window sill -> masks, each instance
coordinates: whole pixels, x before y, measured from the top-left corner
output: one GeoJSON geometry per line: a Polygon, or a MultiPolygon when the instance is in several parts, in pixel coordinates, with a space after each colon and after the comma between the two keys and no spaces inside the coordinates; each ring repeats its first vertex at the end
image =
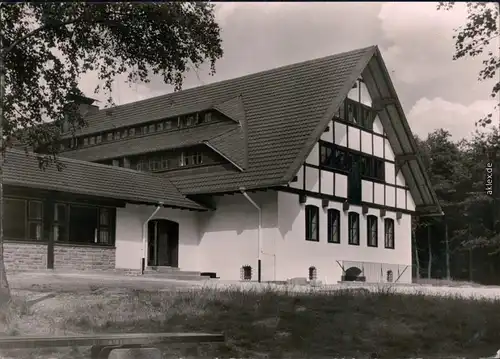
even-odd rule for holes
{"type": "Polygon", "coordinates": [[[39,240],[41,241],[33,240],[15,239],[4,239],[4,243],[8,243],[25,244],[33,244],[46,245],[49,243],[46,241],[39,240]]]}
{"type": "Polygon", "coordinates": [[[54,242],[54,246],[71,247],[78,247],[95,248],[112,249],[116,249],[116,246],[112,245],[107,245],[91,243],[88,244],[84,243],[80,243],[62,242],[54,242]]]}
{"type": "Polygon", "coordinates": [[[332,241],[328,241],[327,243],[332,244],[340,244],[340,241],[334,241],[336,242],[332,241]]]}
{"type": "Polygon", "coordinates": [[[318,240],[310,239],[305,239],[306,241],[311,242],[319,242],[319,238],[318,240]]]}
{"type": "Polygon", "coordinates": [[[367,244],[368,247],[377,248],[378,248],[378,245],[373,245],[367,244]]]}
{"type": "Polygon", "coordinates": [[[354,243],[350,242],[347,244],[355,246],[360,246],[360,244],[358,243],[354,243]]]}
{"type": "Polygon", "coordinates": [[[394,247],[387,247],[386,245],[385,249],[390,249],[394,250],[396,248],[394,247]]]}

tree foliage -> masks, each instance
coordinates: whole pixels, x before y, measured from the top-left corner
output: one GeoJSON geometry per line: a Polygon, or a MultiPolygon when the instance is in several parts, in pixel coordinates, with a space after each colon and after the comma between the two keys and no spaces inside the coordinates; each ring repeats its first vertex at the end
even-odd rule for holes
{"type": "MultiPolygon", "coordinates": [[[[455,41],[455,53],[453,59],[455,60],[466,57],[483,57],[483,67],[479,74],[479,80],[488,80],[492,79],[496,81],[492,89],[491,94],[491,98],[497,98],[500,91],[500,45],[499,2],[467,2],[467,19],[465,24],[457,29],[454,37],[455,41]]],[[[492,123],[493,118],[493,114],[489,113],[486,117],[479,120],[478,124],[484,127],[492,123]]],[[[450,10],[454,7],[455,2],[439,2],[438,9],[450,10]]],[[[498,103],[495,108],[498,109],[498,103]]]]}
{"type": "MultiPolygon", "coordinates": [[[[117,3],[47,2],[4,3],[0,4],[1,50],[5,66],[5,97],[2,103],[4,114],[3,138],[10,138],[22,130],[24,143],[31,148],[43,148],[48,158],[55,158],[59,148],[56,144],[59,133],[58,127],[43,125],[49,120],[59,124],[63,119],[65,107],[71,95],[82,95],[78,89],[78,83],[81,75],[91,71],[96,71],[100,83],[96,85],[95,92],[105,92],[110,105],[112,86],[116,76],[125,74],[130,82],[149,82],[152,74],[161,76],[166,84],[181,88],[184,75],[190,68],[197,68],[205,62],[210,63],[211,72],[215,72],[215,63],[222,55],[220,29],[215,20],[213,5],[206,2],[117,3]]],[[[73,129],[84,125],[84,120],[74,111],[70,119],[73,129]]]]}

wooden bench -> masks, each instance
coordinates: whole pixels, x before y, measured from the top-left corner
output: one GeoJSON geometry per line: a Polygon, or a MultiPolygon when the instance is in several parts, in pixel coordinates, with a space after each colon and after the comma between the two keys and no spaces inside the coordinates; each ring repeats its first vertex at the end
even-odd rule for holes
{"type": "MultiPolygon", "coordinates": [[[[207,343],[224,342],[224,334],[188,333],[131,333],[129,334],[94,334],[67,336],[30,336],[14,337],[0,336],[0,349],[28,349],[45,348],[87,346],[91,346],[91,359],[100,359],[111,358],[111,351],[114,349],[135,349],[158,350],[153,346],[168,344],[207,343]]],[[[113,356],[117,358],[120,356],[113,356]]]]}

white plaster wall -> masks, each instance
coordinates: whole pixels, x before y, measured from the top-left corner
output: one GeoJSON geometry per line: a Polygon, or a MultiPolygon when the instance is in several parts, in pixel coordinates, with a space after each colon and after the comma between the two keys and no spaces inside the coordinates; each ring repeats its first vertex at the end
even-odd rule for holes
{"type": "Polygon", "coordinates": [[[390,162],[385,161],[385,182],[389,184],[395,184],[395,164],[390,162]]]}
{"type": "Polygon", "coordinates": [[[385,196],[386,196],[386,200],[385,204],[386,206],[395,207],[396,191],[396,187],[392,186],[386,185],[385,196]]]}
{"type": "Polygon", "coordinates": [[[380,183],[374,183],[374,199],[375,203],[380,205],[384,205],[384,185],[380,183]]]}
{"type": "Polygon", "coordinates": [[[406,190],[401,188],[397,188],[396,191],[396,204],[397,208],[406,209],[406,190]]]}
{"type": "Polygon", "coordinates": [[[328,125],[328,130],[322,133],[321,138],[323,140],[331,143],[333,140],[333,136],[334,122],[332,121],[330,121],[328,125]]]}
{"type": "Polygon", "coordinates": [[[321,193],[324,194],[330,195],[334,195],[334,173],[329,171],[323,170],[321,170],[321,193]]]}
{"type": "MultiPolygon", "coordinates": [[[[138,205],[128,205],[124,208],[117,208],[116,219],[116,268],[133,269],[140,269],[143,252],[142,232],[143,224],[154,211],[156,207],[152,206],[138,205]]],[[[161,208],[152,219],[166,219],[179,223],[179,267],[183,270],[191,270],[195,271],[199,270],[199,251],[198,253],[199,238],[197,212],[165,208],[161,208]]]]}
{"type": "Polygon", "coordinates": [[[372,145],[372,134],[366,131],[361,130],[361,151],[367,154],[372,155],[373,150],[372,145]]]}
{"type": "Polygon", "coordinates": [[[319,193],[319,174],[320,170],[317,168],[305,166],[306,179],[306,183],[305,190],[314,192],[319,193]]]}
{"type": "MultiPolygon", "coordinates": [[[[216,198],[217,211],[199,213],[199,233],[200,237],[199,252],[199,267],[202,272],[216,272],[219,277],[224,280],[240,280],[240,270],[243,265],[251,265],[253,269],[253,279],[257,280],[258,236],[258,212],[242,194],[232,196],[228,195],[216,198]]],[[[262,209],[262,257],[262,281],[274,280],[274,264],[275,244],[277,233],[277,195],[274,191],[247,193],[262,209]]]]}
{"type": "Polygon", "coordinates": [[[382,124],[378,116],[379,115],[377,115],[374,120],[373,125],[373,132],[380,134],[383,134],[384,132],[382,124]]]}
{"type": "Polygon", "coordinates": [[[399,171],[396,176],[396,184],[399,186],[406,186],[406,184],[403,173],[400,171],[399,171]]]}
{"type": "Polygon", "coordinates": [[[415,204],[412,196],[410,191],[408,189],[407,191],[407,210],[414,211],[415,209],[415,204]]]}
{"type": "Polygon", "coordinates": [[[348,142],[349,148],[355,150],[359,151],[361,150],[360,137],[360,129],[350,126],[348,126],[348,142]]]}
{"type": "Polygon", "coordinates": [[[368,90],[364,82],[361,82],[360,85],[361,103],[367,106],[372,106],[372,100],[368,90]]]}
{"type": "Polygon", "coordinates": [[[335,141],[334,143],[341,146],[347,147],[347,126],[338,122],[335,122],[335,141]]]}
{"type": "MultiPolygon", "coordinates": [[[[298,195],[282,192],[278,192],[278,218],[279,234],[276,242],[277,264],[277,280],[284,280],[294,277],[308,277],[308,267],[313,266],[317,268],[318,278],[329,283],[335,283],[341,278],[342,270],[336,261],[353,261],[347,265],[362,265],[354,262],[364,262],[365,273],[368,281],[382,281],[388,269],[394,270],[394,280],[403,270],[405,265],[411,265],[411,219],[409,215],[403,215],[402,219],[397,221],[395,212],[387,212],[386,217],[395,219],[395,249],[385,249],[384,244],[384,223],[380,216],[380,210],[370,208],[368,213],[378,217],[378,247],[367,247],[366,216],[362,215],[361,206],[351,206],[350,210],[360,214],[360,246],[348,245],[348,224],[347,213],[342,212],[342,203],[331,201],[328,208],[335,208],[341,212],[341,244],[327,243],[327,210],[321,207],[321,200],[308,197],[306,204],[299,204],[298,195]],[[319,242],[305,241],[305,206],[309,204],[319,207],[319,242]]],[[[411,268],[408,268],[399,281],[411,282],[411,268]]]]}
{"type": "Polygon", "coordinates": [[[382,137],[378,136],[374,135],[376,136],[373,136],[373,143],[374,141],[373,148],[374,152],[373,155],[382,158],[384,158],[384,140],[382,137]]]}
{"type": "Polygon", "coordinates": [[[339,197],[347,198],[347,193],[348,179],[346,175],[335,173],[335,186],[334,191],[335,189],[335,195],[339,197]]]}
{"type": "Polygon", "coordinates": [[[392,161],[396,160],[395,159],[395,156],[392,148],[388,140],[389,139],[384,139],[385,149],[385,159],[392,161]]]}
{"type": "Polygon", "coordinates": [[[308,156],[305,162],[313,165],[319,165],[319,145],[320,144],[316,143],[308,156]]]}
{"type": "Polygon", "coordinates": [[[303,172],[304,170],[302,165],[296,175],[297,176],[297,180],[296,182],[292,182],[290,183],[290,187],[298,189],[303,189],[304,179],[303,172]]]}
{"type": "Polygon", "coordinates": [[[372,203],[373,201],[373,183],[372,181],[362,180],[362,201],[372,203]]]}

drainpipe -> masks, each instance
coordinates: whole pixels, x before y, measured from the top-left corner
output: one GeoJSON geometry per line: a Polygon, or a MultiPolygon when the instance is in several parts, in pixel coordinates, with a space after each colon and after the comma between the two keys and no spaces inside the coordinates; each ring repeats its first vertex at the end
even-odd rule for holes
{"type": "Polygon", "coordinates": [[[244,197],[257,209],[258,213],[258,269],[258,281],[260,284],[261,280],[261,255],[262,247],[261,243],[262,235],[261,237],[262,225],[262,210],[260,206],[253,200],[250,197],[245,191],[245,187],[241,187],[240,190],[244,197]]]}
{"type": "Polygon", "coordinates": [[[147,227],[146,227],[149,221],[155,216],[162,206],[164,202],[159,202],[157,206],[153,212],[143,224],[142,229],[142,249],[141,270],[141,274],[144,274],[145,268],[145,258],[147,250],[147,227]]]}

